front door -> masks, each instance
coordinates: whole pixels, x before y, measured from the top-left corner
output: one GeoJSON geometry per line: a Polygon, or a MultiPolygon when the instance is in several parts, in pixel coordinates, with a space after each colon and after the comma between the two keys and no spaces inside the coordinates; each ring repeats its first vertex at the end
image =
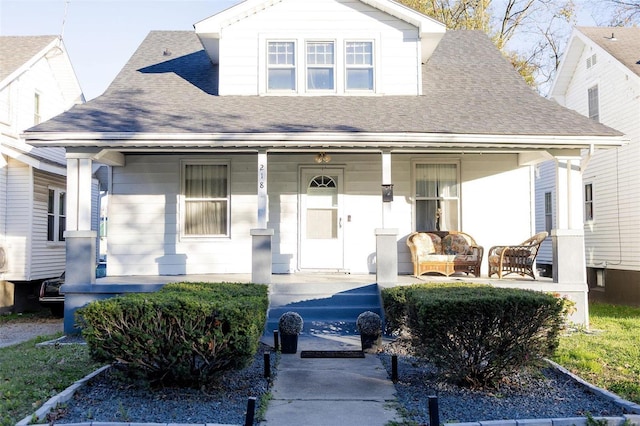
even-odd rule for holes
{"type": "Polygon", "coordinates": [[[300,201],[300,269],[323,269],[340,270],[344,269],[343,241],[342,201],[343,195],[343,169],[337,168],[301,168],[300,201]]]}

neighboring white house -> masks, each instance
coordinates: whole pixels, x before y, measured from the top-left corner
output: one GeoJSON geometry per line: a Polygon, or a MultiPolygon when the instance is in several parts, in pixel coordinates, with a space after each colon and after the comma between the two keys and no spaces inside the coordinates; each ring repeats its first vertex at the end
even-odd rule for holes
{"type": "Polygon", "coordinates": [[[59,276],[65,267],[65,241],[66,160],[64,148],[30,146],[21,137],[21,132],[67,110],[77,104],[85,101],[62,40],[56,36],[0,36],[0,311],[22,310],[29,301],[38,301],[33,289],[39,280],[59,276]]]}
{"type": "MultiPolygon", "coordinates": [[[[630,143],[614,150],[585,152],[583,167],[586,265],[591,299],[613,303],[640,304],[640,169],[638,165],[640,161],[640,28],[607,28],[579,27],[574,30],[550,94],[558,103],[624,133],[630,139],[630,143]]],[[[541,167],[538,197],[544,206],[543,197],[553,197],[554,171],[553,164],[541,167]]]]}
{"type": "MultiPolygon", "coordinates": [[[[566,185],[557,188],[567,206],[581,206],[580,175],[570,166],[580,160],[580,149],[621,146],[624,135],[534,94],[482,31],[446,31],[442,24],[390,0],[248,0],[195,24],[195,31],[151,32],[104,94],[26,132],[27,141],[36,145],[66,147],[70,174],[67,243],[67,261],[73,263],[67,274],[67,310],[72,310],[89,300],[91,293],[105,294],[109,286],[95,285],[90,258],[82,257],[94,240],[85,197],[93,163],[111,165],[108,250],[110,276],[149,275],[170,275],[220,273],[251,273],[255,282],[269,282],[272,273],[327,272],[376,273],[378,282],[389,282],[413,270],[405,238],[415,230],[464,230],[487,249],[495,244],[515,244],[535,234],[534,165],[557,154],[566,185]]],[[[552,290],[575,297],[586,320],[582,220],[569,208],[562,210],[553,236],[563,269],[552,290]]]]}

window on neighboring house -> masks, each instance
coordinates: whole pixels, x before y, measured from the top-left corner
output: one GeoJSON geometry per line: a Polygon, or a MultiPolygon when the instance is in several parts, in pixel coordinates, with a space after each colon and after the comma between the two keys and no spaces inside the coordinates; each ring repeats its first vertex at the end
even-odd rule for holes
{"type": "Polygon", "coordinates": [[[584,195],[585,203],[585,209],[584,213],[586,222],[594,219],[593,200],[593,188],[591,183],[588,184],[585,184],[585,191],[584,195]]]}
{"type": "Polygon", "coordinates": [[[306,64],[307,68],[307,90],[334,90],[335,86],[335,69],[334,42],[325,42],[315,41],[306,43],[307,60],[306,64]]]}
{"type": "Polygon", "coordinates": [[[296,76],[295,45],[294,41],[272,41],[268,43],[268,90],[287,90],[292,91],[296,89],[296,76]]]}
{"type": "Polygon", "coordinates": [[[415,164],[415,222],[417,231],[442,230],[459,230],[459,204],[458,171],[457,164],[415,164]]]}
{"type": "Polygon", "coordinates": [[[66,194],[63,190],[50,188],[48,194],[47,241],[58,242],[65,240],[64,235],[66,228],[66,194]]]}
{"type": "Polygon", "coordinates": [[[553,220],[552,222],[552,192],[545,192],[544,197],[545,229],[550,235],[551,233],[553,220]]]}
{"type": "Polygon", "coordinates": [[[586,61],[586,68],[589,69],[597,63],[597,57],[595,53],[594,54],[588,57],[586,61]]]}
{"type": "Polygon", "coordinates": [[[228,164],[185,164],[183,169],[184,199],[185,203],[183,228],[185,236],[225,236],[229,234],[229,223],[230,211],[228,164]]]}
{"type": "Polygon", "coordinates": [[[374,82],[373,47],[373,42],[369,41],[348,41],[345,46],[346,86],[346,90],[373,90],[374,82]]]}
{"type": "Polygon", "coordinates": [[[41,98],[40,94],[36,92],[34,95],[34,124],[36,125],[40,123],[41,121],[41,98]]]}
{"type": "Polygon", "coordinates": [[[598,87],[597,85],[588,89],[588,107],[589,117],[599,122],[599,100],[598,87]]]}

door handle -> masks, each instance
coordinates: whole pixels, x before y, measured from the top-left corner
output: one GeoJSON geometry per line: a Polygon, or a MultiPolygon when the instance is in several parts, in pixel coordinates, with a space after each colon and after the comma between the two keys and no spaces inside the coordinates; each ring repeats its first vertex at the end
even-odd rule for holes
{"type": "Polygon", "coordinates": [[[340,217],[339,220],[339,228],[342,228],[342,217],[340,217]]]}

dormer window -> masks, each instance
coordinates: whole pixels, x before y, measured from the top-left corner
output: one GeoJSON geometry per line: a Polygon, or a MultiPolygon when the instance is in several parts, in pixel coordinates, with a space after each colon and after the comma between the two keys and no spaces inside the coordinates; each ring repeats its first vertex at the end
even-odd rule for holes
{"type": "Polygon", "coordinates": [[[374,75],[373,56],[373,43],[370,41],[346,41],[346,55],[345,59],[346,69],[346,90],[373,90],[374,75]]]}
{"type": "Polygon", "coordinates": [[[295,42],[291,41],[272,41],[268,43],[268,90],[279,90],[296,91],[296,73],[295,50],[295,42]]]}
{"type": "Polygon", "coordinates": [[[334,42],[323,42],[313,41],[306,43],[307,67],[307,90],[335,90],[335,65],[334,42]]]}

